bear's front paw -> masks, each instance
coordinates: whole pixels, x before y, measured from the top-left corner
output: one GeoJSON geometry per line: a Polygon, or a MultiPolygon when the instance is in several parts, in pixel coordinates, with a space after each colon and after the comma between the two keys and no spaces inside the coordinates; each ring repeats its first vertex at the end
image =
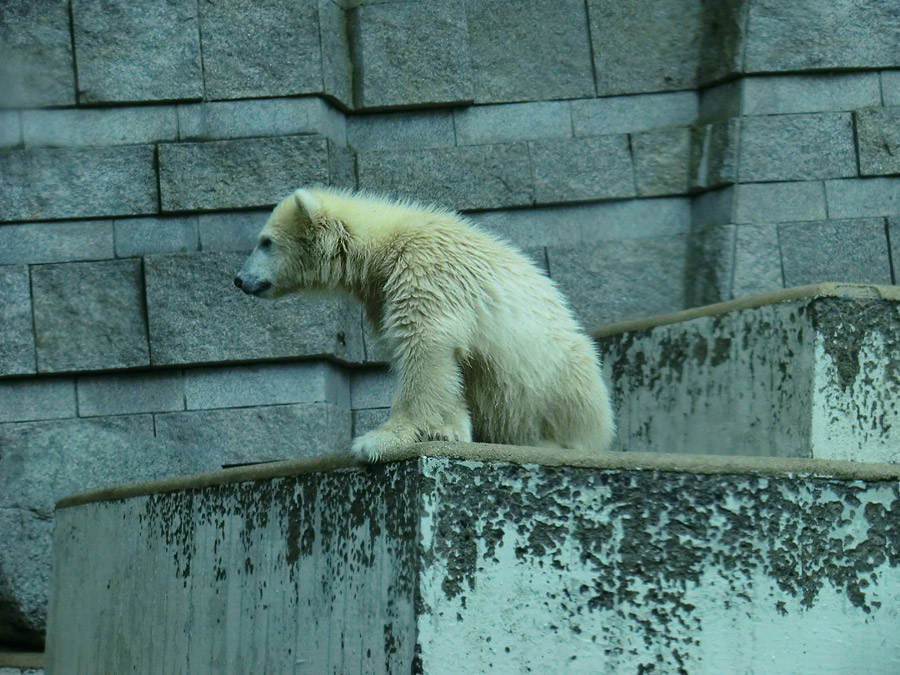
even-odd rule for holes
{"type": "Polygon", "coordinates": [[[355,439],[351,446],[351,454],[358,459],[368,462],[376,462],[382,459],[390,450],[410,444],[416,441],[414,430],[404,433],[384,428],[380,428],[368,432],[355,439]]]}

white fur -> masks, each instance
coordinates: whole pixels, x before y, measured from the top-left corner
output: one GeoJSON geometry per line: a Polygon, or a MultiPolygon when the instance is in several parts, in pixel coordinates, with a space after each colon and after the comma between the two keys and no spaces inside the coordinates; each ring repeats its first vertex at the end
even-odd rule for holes
{"type": "Polygon", "coordinates": [[[271,283],[271,289],[257,295],[272,297],[306,287],[346,290],[364,303],[369,316],[390,351],[398,382],[389,420],[379,428],[353,440],[352,453],[373,462],[397,446],[433,439],[553,446],[600,452],[609,448],[616,428],[595,345],[580,329],[557,286],[517,249],[483,232],[454,212],[329,189],[300,190],[277,206],[259,237],[276,243],[263,252],[258,245],[238,276],[271,283]]]}

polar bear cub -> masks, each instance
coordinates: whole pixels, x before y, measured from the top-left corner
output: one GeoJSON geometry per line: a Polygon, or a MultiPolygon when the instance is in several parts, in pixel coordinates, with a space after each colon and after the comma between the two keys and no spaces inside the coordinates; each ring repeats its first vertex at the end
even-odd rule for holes
{"type": "Polygon", "coordinates": [[[353,440],[352,451],[357,457],[375,462],[393,448],[427,440],[473,441],[558,447],[600,452],[609,449],[616,428],[595,345],[579,327],[558,288],[530,260],[512,246],[480,230],[458,214],[438,207],[391,201],[374,196],[324,188],[298,190],[278,204],[259,235],[257,245],[233,281],[246,293],[267,299],[306,289],[342,290],[360,300],[390,354],[398,382],[389,418],[382,426],[353,440]]]}

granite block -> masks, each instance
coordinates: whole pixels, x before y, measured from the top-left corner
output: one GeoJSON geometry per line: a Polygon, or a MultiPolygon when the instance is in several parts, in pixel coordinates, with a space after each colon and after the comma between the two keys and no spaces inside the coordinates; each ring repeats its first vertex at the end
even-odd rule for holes
{"type": "Polygon", "coordinates": [[[14,110],[0,110],[0,149],[23,145],[21,118],[21,112],[14,110]]]}
{"type": "Polygon", "coordinates": [[[258,235],[270,214],[269,210],[262,211],[243,211],[231,213],[200,214],[198,218],[201,247],[203,251],[237,251],[248,252],[255,247],[258,235]]]}
{"type": "Polygon", "coordinates": [[[596,94],[593,77],[591,48],[585,4],[580,0],[535,0],[526,4],[515,0],[479,0],[466,3],[475,101],[479,103],[530,101],[592,97],[596,94]]]}
{"type": "Polygon", "coordinates": [[[859,153],[859,164],[861,176],[874,176],[900,173],[900,107],[859,110],[854,113],[859,153]]]}
{"type": "Polygon", "coordinates": [[[198,99],[203,97],[203,85],[197,4],[191,0],[173,0],[163,3],[152,0],[135,0],[131,2],[99,3],[88,0],[72,0],[73,29],[80,103],[89,103],[198,99]]]}
{"type": "Polygon", "coordinates": [[[35,266],[31,270],[38,371],[43,372],[114,369],[149,365],[147,327],[143,304],[143,286],[140,260],[64,263],[35,266]]]}
{"type": "Polygon", "coordinates": [[[671,0],[662,3],[651,0],[634,0],[624,3],[617,0],[587,0],[598,96],[691,89],[696,87],[697,58],[702,29],[701,18],[701,4],[693,0],[671,0]]]}
{"type": "Polygon", "coordinates": [[[282,0],[227,0],[199,3],[205,89],[207,99],[227,99],[269,97],[321,92],[323,87],[322,68],[322,55],[319,37],[318,3],[313,0],[286,3],[282,0]]]}
{"type": "Polygon", "coordinates": [[[776,0],[754,0],[750,5],[745,51],[745,72],[775,72],[834,69],[893,67],[900,65],[897,47],[900,42],[900,14],[894,0],[885,0],[821,2],[817,0],[797,0],[787,3],[776,0]]]}
{"type": "Polygon", "coordinates": [[[889,252],[884,219],[880,218],[784,224],[777,226],[782,255],[785,287],[790,287],[825,282],[846,282],[884,284],[892,284],[889,252]]]}
{"type": "Polygon", "coordinates": [[[472,145],[558,138],[570,138],[573,134],[569,101],[547,101],[527,103],[475,106],[454,111],[453,116],[457,145],[472,145]]]}
{"type": "Polygon", "coordinates": [[[883,70],[880,74],[882,97],[882,101],[885,106],[900,106],[900,70],[883,70]]]}
{"type": "Polygon", "coordinates": [[[742,72],[749,6],[752,0],[736,0],[727,2],[700,2],[702,32],[699,42],[697,72],[698,85],[706,85],[730,78],[742,72]]]}
{"type": "Polygon", "coordinates": [[[851,115],[847,113],[821,113],[750,117],[741,119],[738,179],[742,182],[753,182],[824,179],[856,176],[857,172],[851,115]]]}
{"type": "Polygon", "coordinates": [[[238,253],[197,253],[145,257],[147,303],[152,359],[153,365],[165,365],[257,360],[274,358],[327,356],[339,360],[353,362],[362,360],[361,309],[349,299],[316,299],[294,295],[270,302],[247,296],[235,288],[232,281],[246,255],[238,253]]]}
{"type": "Polygon", "coordinates": [[[348,452],[352,423],[350,411],[330,403],[319,403],[165,413],[155,416],[156,438],[183,446],[216,448],[216,458],[224,464],[235,464],[300,458],[348,452]]]}
{"type": "MultiPolygon", "coordinates": [[[[828,208],[828,217],[832,219],[840,219],[876,216],[888,216],[900,213],[900,178],[863,178],[825,181],[825,190],[828,208]]],[[[813,218],[818,221],[824,218],[813,218]]]]}
{"type": "Polygon", "coordinates": [[[186,405],[188,410],[242,407],[283,404],[326,402],[350,409],[350,389],[349,378],[340,368],[325,362],[306,361],[298,363],[268,364],[188,369],[185,373],[184,384],[186,405]]]}
{"type": "Polygon", "coordinates": [[[757,225],[746,224],[736,227],[735,264],[732,292],[734,299],[778,290],[785,286],[782,268],[781,252],[777,227],[772,225],[757,225]]]}
{"type": "Polygon", "coordinates": [[[166,212],[272,206],[301,185],[329,183],[328,140],[319,136],[288,136],[273,138],[166,144],[159,145],[159,175],[162,209],[166,212]]]}
{"type": "Polygon", "coordinates": [[[47,0],[40,2],[29,0],[5,0],[0,6],[0,108],[13,107],[34,107],[75,105],[76,99],[68,0],[47,0]]]}
{"type": "Polygon", "coordinates": [[[32,320],[32,303],[30,286],[29,269],[27,265],[0,266],[0,296],[3,300],[0,304],[0,375],[28,374],[36,372],[34,332],[32,320]]]}
{"type": "Polygon", "coordinates": [[[699,100],[696,91],[681,92],[576,100],[571,102],[574,136],[591,136],[642,131],[662,127],[688,125],[694,122],[698,113],[699,100]]]}
{"type": "Polygon", "coordinates": [[[357,157],[359,187],[400,197],[408,197],[426,202],[432,201],[459,210],[509,207],[532,204],[534,194],[528,147],[525,143],[426,149],[412,151],[384,151],[362,152],[357,157]]]}
{"type": "Polygon", "coordinates": [[[350,56],[349,33],[347,13],[341,3],[334,0],[318,0],[319,26],[322,56],[323,89],[326,95],[333,97],[345,107],[353,107],[353,93],[352,88],[353,66],[350,56]]]}
{"type": "Polygon", "coordinates": [[[390,407],[378,408],[355,410],[352,411],[352,433],[353,437],[357,437],[367,432],[375,429],[388,420],[390,415],[390,407]]]}
{"type": "Polygon", "coordinates": [[[198,216],[187,216],[170,218],[137,218],[114,221],[115,243],[116,257],[136,257],[151,254],[171,253],[195,251],[199,249],[198,216]]]}
{"type": "Polygon", "coordinates": [[[374,408],[390,408],[396,384],[396,376],[386,368],[356,370],[351,373],[350,382],[351,406],[354,410],[374,408]]]}
{"type": "Polygon", "coordinates": [[[638,196],[654,196],[676,194],[687,194],[691,185],[691,131],[689,127],[672,127],[663,129],[636,133],[631,136],[631,146],[634,157],[634,166],[635,182],[638,196]]]}
{"type": "Polygon", "coordinates": [[[0,380],[0,423],[41,420],[77,417],[75,386],[74,379],[67,378],[13,378],[0,380]]]}
{"type": "Polygon", "coordinates": [[[848,111],[881,105],[881,96],[878,73],[836,73],[745,77],[741,83],[741,95],[743,115],[769,115],[837,111],[848,111]]]}
{"type": "Polygon", "coordinates": [[[157,212],[157,186],[153,146],[139,145],[102,148],[56,149],[47,148],[10,150],[0,153],[0,221],[62,219],[125,215],[139,215],[157,212]]]}
{"type": "Polygon", "coordinates": [[[112,221],[78,221],[59,223],[32,223],[20,225],[7,225],[0,227],[0,264],[70,262],[68,261],[112,259],[114,255],[112,221]]]}
{"type": "Polygon", "coordinates": [[[737,178],[737,168],[740,122],[739,118],[730,120],[699,125],[691,128],[690,169],[689,181],[692,188],[706,189],[719,188],[734,183],[737,178]]]}
{"type": "Polygon", "coordinates": [[[528,143],[534,175],[535,199],[537,203],[551,203],[623,198],[635,195],[635,178],[627,135],[615,135],[534,142],[528,143]]]}
{"type": "Polygon", "coordinates": [[[468,102],[473,99],[472,78],[469,59],[465,5],[465,0],[423,0],[419,2],[396,2],[356,7],[349,15],[353,65],[354,103],[358,109],[367,109],[411,105],[468,102]]]}
{"type": "Polygon", "coordinates": [[[784,182],[739,184],[734,186],[734,205],[733,210],[735,223],[774,223],[810,220],[810,221],[826,219],[826,199],[822,181],[800,181],[798,182],[784,182]]]}
{"type": "Polygon", "coordinates": [[[414,150],[441,147],[452,147],[456,144],[454,129],[454,115],[452,111],[437,110],[424,112],[404,112],[361,114],[349,117],[347,121],[347,135],[349,145],[359,151],[378,150],[414,150]]]}
{"type": "Polygon", "coordinates": [[[178,121],[175,106],[143,106],[137,107],[49,110],[26,110],[22,112],[23,140],[27,147],[43,146],[66,147],[145,144],[160,141],[172,141],[178,139],[178,121]]]}
{"type": "Polygon", "coordinates": [[[694,196],[691,202],[691,221],[694,227],[701,229],[708,227],[728,224],[734,222],[734,214],[737,195],[737,187],[730,186],[719,189],[710,190],[694,196]]]}
{"type": "Polygon", "coordinates": [[[80,417],[173,411],[185,409],[185,389],[181,370],[162,371],[108,375],[85,376],[77,378],[78,413],[80,417]]]}

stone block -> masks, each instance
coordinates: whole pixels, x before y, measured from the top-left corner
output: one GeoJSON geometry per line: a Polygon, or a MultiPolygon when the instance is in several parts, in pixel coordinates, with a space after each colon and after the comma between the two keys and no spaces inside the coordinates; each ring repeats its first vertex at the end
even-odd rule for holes
{"type": "Polygon", "coordinates": [[[886,106],[900,106],[900,70],[885,70],[880,72],[881,85],[883,104],[886,106]]]}
{"type": "Polygon", "coordinates": [[[833,219],[838,219],[893,215],[900,213],[900,178],[867,178],[824,181],[828,207],[828,216],[833,219]]]}
{"type": "Polygon", "coordinates": [[[115,369],[150,365],[140,260],[81,262],[35,266],[31,270],[37,362],[39,372],[115,369]]]}
{"type": "Polygon", "coordinates": [[[881,94],[877,73],[839,73],[745,77],[741,82],[741,101],[743,115],[772,115],[853,110],[881,106],[881,94]]]}
{"type": "Polygon", "coordinates": [[[328,402],[343,408],[350,409],[350,386],[348,377],[341,369],[328,363],[307,361],[299,363],[268,364],[190,369],[186,371],[184,384],[186,408],[190,410],[199,409],[228,408],[301,403],[328,402]]]}
{"type": "Polygon", "coordinates": [[[757,225],[746,224],[736,227],[735,264],[732,292],[734,299],[778,290],[785,286],[782,268],[781,251],[777,227],[772,225],[757,225]]]}
{"type": "Polygon", "coordinates": [[[700,36],[697,61],[697,79],[700,86],[728,79],[743,72],[743,51],[747,28],[747,19],[750,1],[746,0],[739,0],[735,2],[701,2],[700,18],[703,29],[700,36]]]}
{"type": "Polygon", "coordinates": [[[13,110],[0,110],[0,149],[22,145],[21,112],[13,110]]]}
{"type": "Polygon", "coordinates": [[[547,251],[551,276],[567,297],[576,316],[583,326],[590,330],[602,325],[629,319],[677,311],[685,308],[686,268],[688,263],[689,239],[688,234],[643,239],[632,239],[575,246],[548,246],[547,251]]]}
{"type": "Polygon", "coordinates": [[[25,265],[0,266],[0,297],[4,298],[0,306],[0,375],[28,374],[36,372],[34,333],[32,318],[32,303],[30,285],[29,268],[25,265]]]}
{"type": "Polygon", "coordinates": [[[37,110],[22,111],[23,138],[26,146],[72,147],[145,144],[160,141],[173,141],[178,139],[178,120],[175,106],[143,106],[99,109],[37,110]]]}
{"type": "Polygon", "coordinates": [[[345,107],[350,108],[353,104],[353,94],[352,87],[353,67],[350,56],[349,29],[345,8],[342,3],[331,0],[318,0],[319,24],[322,58],[323,85],[325,94],[333,97],[345,107]]]}
{"type": "Polygon", "coordinates": [[[350,380],[351,406],[354,410],[373,408],[390,408],[396,383],[396,377],[387,369],[376,369],[356,370],[352,372],[350,380]]]}
{"type": "Polygon", "coordinates": [[[576,100],[570,102],[575,136],[589,136],[636,132],[669,126],[679,126],[693,124],[698,114],[698,97],[696,92],[675,92],[668,93],[576,100]]]}
{"type": "Polygon", "coordinates": [[[734,272],[736,227],[732,225],[720,226],[694,230],[688,235],[684,282],[684,306],[690,308],[730,300],[732,296],[732,288],[734,272]]]}
{"type": "Polygon", "coordinates": [[[465,0],[423,0],[419,2],[395,2],[360,6],[352,10],[349,19],[353,48],[351,52],[354,68],[354,101],[357,108],[365,109],[427,104],[467,102],[472,100],[473,92],[468,49],[465,0]]]}
{"type": "Polygon", "coordinates": [[[802,181],[796,182],[754,183],[734,185],[735,202],[734,207],[734,223],[771,223],[826,219],[826,211],[825,190],[821,181],[802,181]]]}
{"type": "Polygon", "coordinates": [[[891,256],[892,271],[894,283],[900,276],[900,246],[900,217],[896,217],[887,218],[887,233],[889,248],[891,256]]]}
{"type": "Polygon", "coordinates": [[[157,187],[153,146],[141,146],[71,149],[16,149],[0,153],[0,221],[62,219],[155,213],[157,206],[157,187]]]}
{"type": "Polygon", "coordinates": [[[353,436],[354,438],[375,429],[388,420],[390,413],[390,408],[374,408],[370,409],[353,410],[352,414],[353,424],[353,436]]]}
{"type": "Polygon", "coordinates": [[[857,169],[851,115],[847,113],[824,113],[750,117],[741,119],[738,177],[741,182],[753,182],[826,179],[857,176],[857,169]]]}
{"type": "Polygon", "coordinates": [[[0,379],[0,423],[77,417],[75,381],[71,378],[26,378],[21,379],[0,379]]]}
{"type": "Polygon", "coordinates": [[[346,143],[346,127],[344,115],[319,97],[303,98],[285,98],[233,101],[221,101],[181,105],[177,107],[179,140],[220,140],[238,138],[314,134],[320,135],[342,145],[346,143]]]}
{"type": "Polygon", "coordinates": [[[376,151],[359,153],[357,160],[359,187],[400,197],[409,197],[426,202],[432,201],[458,210],[493,208],[527,205],[533,203],[534,193],[528,149],[526,143],[425,149],[412,151],[376,151]]]}
{"type": "Polygon", "coordinates": [[[690,187],[702,189],[718,188],[734,183],[737,179],[738,152],[740,120],[733,119],[725,121],[699,125],[691,128],[690,167],[690,187]]]}
{"type": "Polygon", "coordinates": [[[86,417],[140,413],[165,412],[185,409],[185,384],[180,370],[122,374],[86,376],[77,379],[78,409],[79,416],[86,417]]]}
{"type": "Polygon", "coordinates": [[[317,2],[310,0],[299,2],[284,2],[280,0],[230,0],[226,2],[204,3],[199,6],[203,53],[203,66],[206,96],[211,99],[259,98],[321,92],[323,87],[322,63],[317,2]]]}
{"type": "Polygon", "coordinates": [[[866,176],[892,174],[900,173],[900,107],[860,110],[854,113],[859,151],[859,160],[860,174],[866,176]]]}
{"type": "Polygon", "coordinates": [[[900,457],[896,440],[898,414],[896,403],[898,384],[889,362],[900,337],[899,297],[893,287],[870,287],[847,284],[823,284],[697,309],[680,317],[667,317],[619,326],[598,337],[618,413],[618,449],[721,454],[793,456],[877,462],[897,462],[900,457]]]}
{"type": "Polygon", "coordinates": [[[377,114],[353,115],[347,119],[348,144],[358,151],[418,149],[444,147],[452,147],[456,144],[454,128],[454,114],[450,111],[429,111],[425,112],[400,112],[377,114]]]}
{"type": "Polygon", "coordinates": [[[596,93],[593,80],[588,22],[584,3],[579,0],[539,0],[523,3],[512,0],[482,0],[466,4],[475,101],[479,103],[551,100],[593,97],[596,93]]]}
{"type": "Polygon", "coordinates": [[[691,227],[691,204],[688,198],[660,198],[641,200],[623,200],[591,204],[494,211],[472,214],[471,218],[485,229],[499,235],[523,249],[553,245],[568,245],[635,238],[643,238],[688,232],[691,227]]]}
{"type": "Polygon", "coordinates": [[[145,255],[197,251],[199,247],[198,216],[187,216],[170,218],[139,218],[114,221],[116,257],[136,257],[145,255]]]}
{"type": "Polygon", "coordinates": [[[704,192],[693,197],[691,201],[691,221],[694,228],[701,229],[709,227],[723,225],[735,222],[734,215],[736,196],[736,187],[730,186],[723,188],[704,192]]]}
{"type": "Polygon", "coordinates": [[[634,166],[635,182],[638,196],[653,196],[675,194],[685,194],[689,191],[691,180],[691,131],[689,127],[671,127],[663,129],[637,133],[631,136],[631,147],[634,157],[634,166]]]}
{"type": "Polygon", "coordinates": [[[790,287],[832,281],[891,285],[891,267],[884,219],[879,218],[868,219],[782,224],[778,226],[785,286],[790,287]]]}
{"type": "Polygon", "coordinates": [[[834,664],[854,663],[858,670],[883,673],[900,655],[894,636],[900,589],[893,534],[898,507],[896,468],[783,459],[685,458],[618,455],[577,460],[577,466],[560,466],[559,454],[526,448],[430,443],[411,448],[396,462],[362,469],[341,457],[232,471],[144,490],[128,488],[66,500],[56,514],[53,588],[46,663],[51,672],[66,675],[88,659],[121,673],[138,668],[143,658],[208,675],[224,657],[242,672],[289,672],[296,667],[298,642],[304,644],[302,664],[309,672],[367,672],[448,674],[461,672],[620,673],[774,673],[829,672],[834,664]],[[108,618],[113,612],[146,647],[140,653],[121,648],[120,627],[108,618]],[[141,590],[168,603],[122,602],[122,598],[141,597],[141,590]],[[822,627],[841,626],[841,640],[822,627]],[[144,638],[165,630],[166,641],[144,638]],[[115,545],[96,547],[98,535],[115,545]],[[760,639],[774,648],[760,651],[760,639]]]}
{"type": "Polygon", "coordinates": [[[698,122],[721,122],[742,116],[742,108],[741,95],[744,78],[707,87],[698,91],[698,122]]]}
{"type": "Polygon", "coordinates": [[[328,172],[330,185],[337,187],[355,190],[357,185],[356,152],[350,148],[339,146],[329,140],[328,145],[328,172]]]}
{"type": "MultiPolygon", "coordinates": [[[[82,0],[72,2],[73,36],[76,55],[79,103],[91,103],[199,99],[204,95],[197,7],[193,0],[174,0],[165,3],[143,0],[125,3],[103,4],[82,0]]],[[[210,65],[208,56],[205,66],[208,72],[210,65]]]]}
{"type": "Polygon", "coordinates": [[[261,407],[164,413],[155,416],[156,438],[182,446],[216,448],[216,459],[223,464],[238,464],[308,457],[345,452],[349,449],[351,429],[350,410],[325,402],[295,405],[269,405],[261,407]]]}
{"type": "Polygon", "coordinates": [[[114,257],[112,221],[75,221],[62,223],[35,223],[20,225],[7,225],[0,227],[0,264],[28,263],[27,264],[109,259],[114,257]]]}
{"type": "Polygon", "coordinates": [[[453,116],[456,135],[456,144],[461,145],[473,145],[559,138],[570,138],[573,134],[569,101],[547,101],[543,102],[477,106],[455,110],[453,116]]]}
{"type": "Polygon", "coordinates": [[[67,0],[51,0],[37,3],[30,0],[7,0],[0,5],[0,108],[12,107],[73,106],[76,100],[71,36],[69,22],[69,4],[67,0]]]}
{"type": "Polygon", "coordinates": [[[701,4],[691,0],[679,0],[660,3],[649,0],[634,0],[624,3],[613,0],[587,0],[598,96],[604,96],[696,88],[697,57],[701,34],[701,4]]]}
{"type": "Polygon", "coordinates": [[[146,480],[165,477],[164,464],[173,459],[172,453],[148,453],[140,451],[142,443],[152,440],[153,426],[151,416],[119,416],[86,420],[76,419],[23,423],[0,424],[0,446],[4,447],[0,460],[0,534],[4,543],[0,550],[0,640],[5,644],[36,648],[43,644],[51,563],[51,544],[54,503],[63,496],[79,490],[104,487],[125,481],[146,480]]]}
{"type": "Polygon", "coordinates": [[[750,4],[744,59],[745,72],[778,72],[811,70],[860,69],[898,66],[897,45],[900,41],[900,18],[894,0],[873,0],[863,3],[847,0],[825,3],[814,0],[802,0],[785,4],[777,0],[756,0],[750,4]]]}
{"type": "Polygon", "coordinates": [[[201,247],[205,251],[237,251],[248,252],[255,247],[258,234],[263,227],[271,211],[243,211],[231,213],[200,214],[198,218],[201,247]]]}
{"type": "Polygon", "coordinates": [[[533,142],[529,143],[529,147],[534,175],[535,199],[537,203],[549,203],[621,198],[635,196],[635,179],[628,139],[626,135],[617,135],[533,142]]]}
{"type": "Polygon", "coordinates": [[[162,209],[169,212],[267,206],[274,205],[299,186],[316,183],[328,184],[329,177],[327,140],[320,136],[289,136],[284,137],[159,145],[159,178],[162,209]]]}
{"type": "Polygon", "coordinates": [[[292,296],[275,301],[266,301],[246,296],[233,286],[233,278],[246,256],[239,253],[199,253],[165,256],[148,256],[145,260],[145,270],[152,363],[158,365],[244,361],[290,357],[326,356],[349,362],[360,361],[363,356],[360,309],[349,300],[316,299],[292,296]]]}

